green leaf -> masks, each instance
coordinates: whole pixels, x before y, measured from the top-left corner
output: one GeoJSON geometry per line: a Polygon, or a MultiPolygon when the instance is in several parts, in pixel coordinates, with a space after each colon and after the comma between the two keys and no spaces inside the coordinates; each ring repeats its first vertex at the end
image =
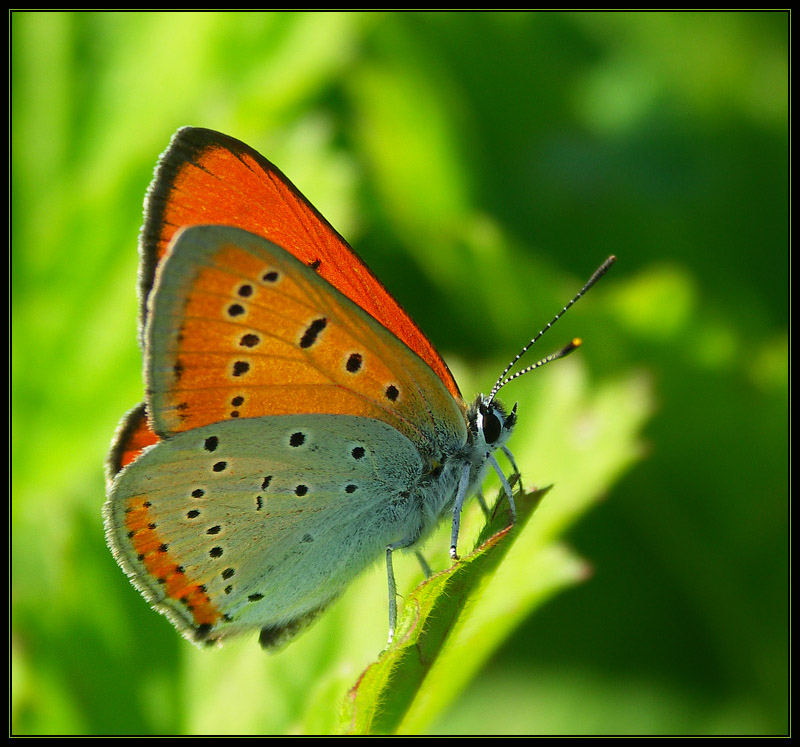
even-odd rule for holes
{"type": "MultiPolygon", "coordinates": [[[[343,709],[342,730],[348,733],[392,733],[396,731],[418,696],[425,681],[468,630],[466,616],[496,572],[501,562],[547,492],[549,487],[518,496],[516,500],[518,515],[516,525],[512,521],[507,502],[496,508],[480,535],[475,550],[445,570],[425,580],[407,598],[393,643],[364,672],[349,693],[343,709]]],[[[553,590],[560,584],[554,580],[553,590]]]]}

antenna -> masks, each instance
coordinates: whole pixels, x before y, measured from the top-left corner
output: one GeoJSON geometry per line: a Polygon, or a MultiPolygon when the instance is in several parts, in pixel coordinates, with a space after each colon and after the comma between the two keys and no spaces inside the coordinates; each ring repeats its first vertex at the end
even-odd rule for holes
{"type": "Polygon", "coordinates": [[[604,275],[616,261],[616,257],[612,255],[603,262],[581,289],[545,327],[526,344],[507,366],[499,377],[491,391],[487,401],[491,402],[501,388],[511,381],[533,370],[553,361],[564,357],[578,348],[581,344],[581,340],[577,337],[560,350],[542,359],[522,370],[506,378],[507,374],[522,356],[604,275]]]}

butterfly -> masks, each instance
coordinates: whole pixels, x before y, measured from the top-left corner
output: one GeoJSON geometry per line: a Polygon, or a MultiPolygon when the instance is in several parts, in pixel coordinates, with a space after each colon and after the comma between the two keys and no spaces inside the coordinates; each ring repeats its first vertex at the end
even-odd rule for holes
{"type": "MultiPolygon", "coordinates": [[[[160,159],[145,201],[145,220],[140,236],[140,340],[144,356],[145,401],[127,414],[117,429],[107,462],[106,537],[115,559],[146,599],[190,641],[207,644],[256,630],[263,648],[280,648],[322,612],[363,569],[385,554],[389,595],[389,640],[393,635],[397,613],[392,553],[418,544],[448,515],[452,520],[450,555],[456,560],[461,506],[469,495],[478,494],[488,468],[496,471],[513,511],[513,490],[494,454],[502,451],[519,474],[507,443],[517,421],[517,405],[508,410],[494,397],[507,381],[575,350],[578,340],[510,377],[505,374],[548,326],[505,369],[490,393],[466,404],[448,367],[424,334],[338,233],[275,166],[246,144],[210,129],[180,128],[160,159]]],[[[565,312],[611,265],[611,257],[556,318],[565,312]]]]}

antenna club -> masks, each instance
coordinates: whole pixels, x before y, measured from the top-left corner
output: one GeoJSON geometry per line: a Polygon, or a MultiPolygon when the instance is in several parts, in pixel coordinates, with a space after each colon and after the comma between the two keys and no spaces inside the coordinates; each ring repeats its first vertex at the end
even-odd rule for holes
{"type": "Polygon", "coordinates": [[[568,343],[559,351],[554,355],[554,359],[564,357],[570,354],[576,350],[582,344],[582,340],[578,337],[574,338],[568,343]]]}

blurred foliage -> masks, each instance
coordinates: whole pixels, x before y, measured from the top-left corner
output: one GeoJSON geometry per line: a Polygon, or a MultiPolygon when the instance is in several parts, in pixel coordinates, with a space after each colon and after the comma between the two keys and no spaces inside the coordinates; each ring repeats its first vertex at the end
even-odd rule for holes
{"type": "MultiPolygon", "coordinates": [[[[577,334],[586,341],[579,354],[509,387],[506,399],[519,399],[521,423],[512,446],[529,484],[555,484],[529,529],[563,500],[553,527],[593,569],[591,577],[540,607],[503,640],[466,689],[424,728],[437,733],[780,734],[788,732],[788,13],[122,13],[12,12],[11,51],[12,729],[15,734],[313,733],[330,731],[340,699],[384,644],[385,570],[370,572],[313,628],[278,657],[263,657],[251,639],[213,653],[192,648],[146,605],[117,568],[102,537],[103,458],[118,418],[142,397],[140,353],[136,344],[136,242],[142,199],[157,157],[179,125],[200,124],[243,139],[279,166],[354,246],[444,353],[466,395],[488,387],[506,361],[557,310],[608,253],[620,256],[614,271],[541,342],[546,353],[577,334]],[[654,396],[645,460],[593,483],[606,499],[590,510],[568,503],[624,438],[613,426],[643,418],[654,396]],[[597,392],[591,417],[568,404],[574,387],[597,392]],[[585,451],[571,447],[600,423],[603,443],[585,451]]],[[[410,589],[412,557],[399,586],[410,589]]]]}

